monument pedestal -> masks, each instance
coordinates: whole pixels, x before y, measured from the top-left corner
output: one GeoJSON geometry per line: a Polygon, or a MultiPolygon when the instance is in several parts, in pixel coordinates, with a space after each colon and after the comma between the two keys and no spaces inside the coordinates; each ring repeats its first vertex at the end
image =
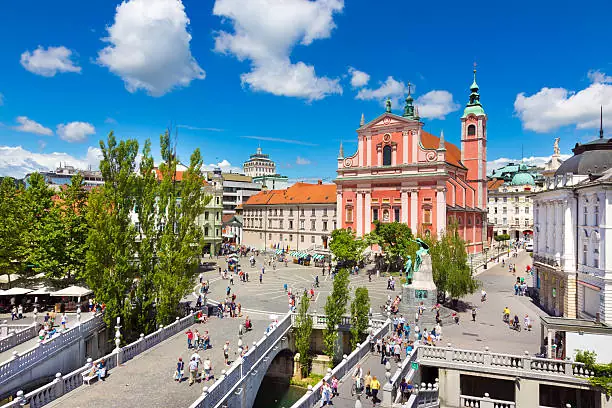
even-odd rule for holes
{"type": "Polygon", "coordinates": [[[417,309],[422,302],[426,310],[430,310],[433,306],[437,304],[437,289],[433,280],[432,266],[430,254],[423,254],[422,261],[419,270],[414,272],[411,285],[402,285],[402,301],[400,304],[400,312],[405,313],[414,313],[417,309]]]}

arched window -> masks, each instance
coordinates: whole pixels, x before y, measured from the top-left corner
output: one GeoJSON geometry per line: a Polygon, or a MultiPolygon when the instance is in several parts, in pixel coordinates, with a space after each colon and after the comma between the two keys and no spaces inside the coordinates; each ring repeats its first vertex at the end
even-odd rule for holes
{"type": "Polygon", "coordinates": [[[473,125],[469,125],[467,131],[468,136],[475,136],[476,132],[476,128],[475,125],[471,124],[473,125]]]}
{"type": "Polygon", "coordinates": [[[390,145],[385,145],[383,149],[383,165],[386,166],[390,166],[392,163],[392,158],[391,160],[392,154],[392,149],[390,145]]]}

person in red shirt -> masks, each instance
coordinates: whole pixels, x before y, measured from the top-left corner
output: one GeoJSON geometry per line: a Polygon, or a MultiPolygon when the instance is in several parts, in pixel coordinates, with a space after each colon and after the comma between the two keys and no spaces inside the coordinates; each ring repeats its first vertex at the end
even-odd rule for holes
{"type": "Polygon", "coordinates": [[[185,333],[187,336],[187,343],[188,349],[190,349],[192,348],[193,332],[189,328],[185,333]]]}

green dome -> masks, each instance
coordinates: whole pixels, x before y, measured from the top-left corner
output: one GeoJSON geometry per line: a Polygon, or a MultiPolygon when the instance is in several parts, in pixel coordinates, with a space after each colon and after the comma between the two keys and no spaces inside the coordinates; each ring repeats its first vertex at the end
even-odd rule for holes
{"type": "Polygon", "coordinates": [[[471,114],[473,114],[476,116],[481,116],[485,114],[483,107],[480,105],[471,105],[473,106],[468,106],[464,109],[464,113],[462,117],[464,118],[471,114]]]}
{"type": "Polygon", "coordinates": [[[535,185],[535,182],[533,177],[531,174],[523,172],[519,172],[513,176],[511,183],[511,185],[535,185]]]}

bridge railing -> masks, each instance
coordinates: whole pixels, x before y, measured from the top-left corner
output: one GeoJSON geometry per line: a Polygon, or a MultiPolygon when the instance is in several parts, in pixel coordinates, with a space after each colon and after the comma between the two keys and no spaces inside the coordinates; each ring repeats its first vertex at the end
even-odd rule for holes
{"type": "MultiPolygon", "coordinates": [[[[0,408],[6,408],[21,407],[27,404],[31,408],[39,408],[49,403],[67,393],[83,385],[83,373],[89,371],[103,359],[105,360],[107,370],[111,370],[164,340],[180,332],[193,324],[194,320],[194,314],[190,314],[182,319],[177,318],[175,322],[159,329],[148,336],[141,335],[139,339],[96,360],[88,359],[88,363],[68,374],[63,376],[58,373],[53,381],[25,395],[21,391],[17,393],[16,399],[0,408]],[[146,341],[147,337],[154,340],[146,341]]],[[[84,328],[91,330],[97,326],[91,323],[84,328]]]]}
{"type": "Polygon", "coordinates": [[[38,333],[40,325],[36,323],[29,324],[31,325],[8,326],[4,324],[2,326],[2,335],[3,337],[0,341],[0,352],[6,351],[35,337],[38,333]]]}
{"type": "Polygon", "coordinates": [[[415,374],[418,370],[418,367],[416,370],[412,368],[412,363],[417,360],[417,349],[413,349],[410,355],[405,358],[401,365],[394,374],[390,377],[389,382],[393,386],[391,393],[392,397],[392,401],[399,402],[398,399],[401,397],[401,393],[398,393],[400,383],[402,378],[406,378],[407,381],[412,381],[415,374]]]}
{"type": "Polygon", "coordinates": [[[464,395],[460,395],[460,407],[480,407],[509,408],[515,408],[515,402],[513,401],[499,400],[490,398],[488,394],[483,397],[477,397],[464,395]]]}
{"type": "Polygon", "coordinates": [[[42,360],[48,358],[66,346],[76,341],[81,337],[89,335],[91,331],[104,324],[100,314],[96,314],[89,319],[65,331],[57,333],[55,336],[48,340],[42,341],[30,349],[22,353],[14,352],[12,358],[6,361],[0,365],[0,384],[4,384],[11,379],[29,369],[42,360]]]}
{"type": "MultiPolygon", "coordinates": [[[[391,321],[386,321],[384,325],[374,332],[371,337],[367,339],[354,350],[350,355],[345,357],[337,366],[332,369],[331,373],[325,376],[323,380],[329,380],[333,375],[340,379],[350,372],[353,368],[361,359],[367,355],[371,347],[370,342],[371,338],[375,341],[379,338],[385,337],[391,331],[391,321]]],[[[320,399],[320,392],[322,385],[322,380],[313,387],[308,390],[306,394],[295,403],[293,404],[291,408],[312,408],[320,399]]]]}
{"type": "Polygon", "coordinates": [[[438,347],[418,345],[418,361],[429,360],[435,361],[438,364],[448,364],[469,366],[480,369],[483,368],[491,368],[492,370],[507,369],[556,375],[580,379],[592,377],[594,373],[588,370],[584,364],[569,360],[559,360],[533,357],[527,352],[523,355],[515,355],[489,352],[488,347],[484,351],[466,350],[452,348],[450,344],[446,347],[438,347]]]}
{"type": "Polygon", "coordinates": [[[191,405],[191,408],[205,408],[214,407],[220,404],[228,395],[251,371],[260,360],[269,352],[272,347],[283,338],[285,334],[292,326],[292,314],[287,314],[276,326],[275,328],[265,333],[263,337],[241,358],[236,360],[225,374],[215,381],[213,385],[205,391],[203,395],[191,405]]]}

